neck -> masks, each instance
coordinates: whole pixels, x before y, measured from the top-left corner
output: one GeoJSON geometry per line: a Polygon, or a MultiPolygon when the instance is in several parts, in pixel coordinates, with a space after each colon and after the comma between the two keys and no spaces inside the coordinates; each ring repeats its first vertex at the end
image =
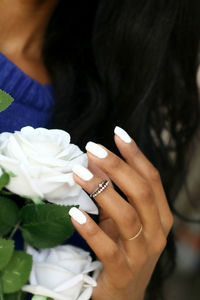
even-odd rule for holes
{"type": "Polygon", "coordinates": [[[41,55],[43,39],[47,26],[54,11],[59,0],[0,0],[0,51],[8,55],[17,54],[15,55],[39,56],[41,55]]]}

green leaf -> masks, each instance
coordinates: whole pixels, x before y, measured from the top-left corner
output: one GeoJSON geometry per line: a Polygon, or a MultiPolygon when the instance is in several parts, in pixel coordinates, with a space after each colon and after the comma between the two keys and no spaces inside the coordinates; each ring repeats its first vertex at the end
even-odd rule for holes
{"type": "Polygon", "coordinates": [[[12,171],[10,171],[6,173],[11,177],[16,177],[16,173],[15,175],[12,171]]]}
{"type": "Polygon", "coordinates": [[[3,171],[2,175],[0,177],[0,190],[2,190],[2,188],[8,184],[10,180],[10,178],[9,174],[3,171]]]}
{"type": "Polygon", "coordinates": [[[0,190],[0,196],[3,195],[4,196],[8,196],[13,195],[13,193],[3,189],[4,190],[0,190]]]}
{"type": "Polygon", "coordinates": [[[22,227],[23,236],[26,242],[37,248],[45,248],[54,247],[62,243],[73,234],[74,230],[71,220],[68,213],[71,207],[72,206],[64,206],[52,204],[38,205],[31,204],[33,205],[28,205],[22,208],[20,215],[23,223],[24,223],[22,227]]]}
{"type": "Polygon", "coordinates": [[[34,295],[31,300],[54,300],[52,298],[46,297],[44,296],[34,295]]]}
{"type": "Polygon", "coordinates": [[[14,242],[11,240],[7,240],[0,238],[0,271],[4,269],[9,262],[12,256],[14,249],[14,242]]]}
{"type": "Polygon", "coordinates": [[[6,294],[4,296],[5,300],[25,300],[26,298],[27,293],[25,293],[21,291],[16,293],[6,294]]]}
{"type": "Polygon", "coordinates": [[[23,285],[28,281],[32,266],[32,256],[22,251],[15,251],[11,259],[6,268],[2,273],[3,290],[5,294],[10,293],[14,293],[20,290],[23,285]]]}
{"type": "Polygon", "coordinates": [[[14,294],[7,294],[4,296],[5,300],[16,300],[17,298],[17,293],[12,293],[14,294]]]}
{"type": "Polygon", "coordinates": [[[17,223],[18,219],[18,217],[19,209],[15,202],[11,200],[8,198],[0,196],[0,235],[5,235],[10,232],[10,231],[15,224],[17,223]]]}
{"type": "Polygon", "coordinates": [[[9,107],[14,100],[9,94],[4,91],[0,89],[0,112],[4,111],[5,109],[9,107]]]}

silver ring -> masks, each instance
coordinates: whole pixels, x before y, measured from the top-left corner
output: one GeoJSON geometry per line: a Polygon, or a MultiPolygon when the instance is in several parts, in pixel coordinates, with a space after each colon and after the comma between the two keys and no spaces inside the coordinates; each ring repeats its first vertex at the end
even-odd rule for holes
{"type": "Polygon", "coordinates": [[[90,193],[90,197],[93,198],[95,197],[99,194],[105,189],[106,189],[107,185],[108,187],[109,181],[110,180],[103,180],[102,182],[98,184],[98,186],[94,191],[91,195],[90,193]]]}

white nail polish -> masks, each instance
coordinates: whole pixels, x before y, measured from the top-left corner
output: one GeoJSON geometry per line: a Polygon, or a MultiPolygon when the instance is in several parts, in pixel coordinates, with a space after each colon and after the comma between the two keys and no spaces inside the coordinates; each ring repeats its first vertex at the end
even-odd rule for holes
{"type": "Polygon", "coordinates": [[[107,151],[97,144],[93,142],[88,142],[85,148],[86,148],[86,150],[90,152],[94,155],[99,158],[103,158],[107,157],[108,154],[107,151]]]}
{"type": "Polygon", "coordinates": [[[120,139],[126,143],[131,143],[131,138],[124,129],[123,129],[118,126],[116,126],[114,130],[114,132],[120,139]]]}
{"type": "Polygon", "coordinates": [[[75,207],[71,208],[69,211],[69,215],[77,222],[82,225],[83,224],[85,224],[87,220],[85,215],[78,209],[75,207]]]}
{"type": "Polygon", "coordinates": [[[86,181],[88,181],[92,179],[93,178],[93,174],[86,168],[81,165],[76,164],[76,166],[75,164],[72,168],[73,172],[77,175],[82,179],[86,181]]]}

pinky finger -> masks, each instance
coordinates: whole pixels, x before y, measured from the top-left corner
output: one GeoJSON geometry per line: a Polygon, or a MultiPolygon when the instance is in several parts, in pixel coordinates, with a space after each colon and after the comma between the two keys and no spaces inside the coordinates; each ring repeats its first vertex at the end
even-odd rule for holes
{"type": "Polygon", "coordinates": [[[118,274],[119,268],[120,266],[120,270],[125,271],[127,268],[127,264],[121,251],[117,244],[94,222],[92,218],[90,218],[88,214],[74,207],[68,212],[72,218],[72,223],[76,229],[80,234],[87,242],[90,247],[103,264],[108,273],[113,277],[113,274],[118,274]]]}

